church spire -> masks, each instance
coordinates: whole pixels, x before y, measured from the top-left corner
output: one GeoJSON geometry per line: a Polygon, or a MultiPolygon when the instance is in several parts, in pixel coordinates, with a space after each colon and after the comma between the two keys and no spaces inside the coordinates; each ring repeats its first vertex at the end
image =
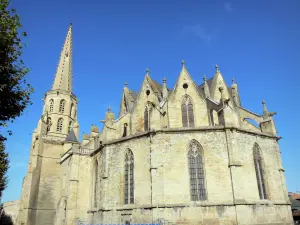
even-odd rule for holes
{"type": "Polygon", "coordinates": [[[52,90],[62,90],[70,92],[72,92],[72,24],[70,24],[66,38],[60,57],[59,64],[58,64],[53,85],[52,90]]]}

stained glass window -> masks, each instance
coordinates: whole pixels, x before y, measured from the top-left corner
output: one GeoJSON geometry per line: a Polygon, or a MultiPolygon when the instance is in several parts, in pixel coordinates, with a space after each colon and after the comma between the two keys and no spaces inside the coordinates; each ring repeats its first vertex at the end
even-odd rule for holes
{"type": "Polygon", "coordinates": [[[194,127],[194,119],[193,106],[192,99],[187,95],[186,94],[183,98],[181,106],[182,118],[182,123],[183,127],[194,127]]]}
{"type": "Polygon", "coordinates": [[[133,204],[134,202],[134,159],[132,151],[129,149],[128,149],[125,154],[125,194],[124,199],[125,204],[133,204]]]}
{"type": "Polygon", "coordinates": [[[256,176],[258,188],[259,195],[260,199],[268,199],[267,191],[265,180],[265,174],[264,170],[263,163],[262,159],[259,145],[256,143],[255,143],[253,148],[254,164],[256,176]]]}
{"type": "Polygon", "coordinates": [[[207,198],[206,194],[205,181],[205,177],[203,165],[203,151],[202,147],[196,140],[192,140],[189,145],[188,158],[189,169],[190,179],[190,186],[191,200],[193,201],[206,200],[207,198]]]}

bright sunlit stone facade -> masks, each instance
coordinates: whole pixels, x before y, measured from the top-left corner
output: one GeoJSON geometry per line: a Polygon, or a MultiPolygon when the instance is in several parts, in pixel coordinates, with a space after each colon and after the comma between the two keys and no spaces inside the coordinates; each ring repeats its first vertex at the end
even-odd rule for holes
{"type": "Polygon", "coordinates": [[[176,84],[173,89],[168,89],[166,77],[161,84],[153,80],[148,69],[139,92],[133,92],[126,83],[121,96],[119,114],[116,118],[110,107],[102,121],[104,125],[101,133],[96,126],[92,126],[90,134],[84,134],[82,142],[78,140],[79,124],[77,117],[77,98],[72,92],[72,26],[70,26],[60,59],[52,89],[45,94],[43,114],[33,135],[27,174],[24,179],[18,221],[19,225],[73,225],[80,222],[87,224],[140,224],[144,223],[175,224],[244,225],[249,224],[292,224],[292,217],[278,143],[277,135],[273,119],[264,102],[262,116],[244,108],[241,103],[237,84],[233,81],[232,86],[227,86],[217,65],[215,75],[207,80],[205,76],[203,83],[199,86],[193,81],[183,61],[176,84]]]}

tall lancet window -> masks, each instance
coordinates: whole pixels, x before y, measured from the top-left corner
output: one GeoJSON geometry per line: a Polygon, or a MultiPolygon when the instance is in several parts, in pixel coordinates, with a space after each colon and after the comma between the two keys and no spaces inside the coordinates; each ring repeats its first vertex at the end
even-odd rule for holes
{"type": "Polygon", "coordinates": [[[47,120],[47,132],[45,133],[48,133],[49,132],[51,128],[52,122],[50,117],[48,117],[47,120]]]}
{"type": "Polygon", "coordinates": [[[65,100],[61,100],[60,103],[59,107],[59,111],[60,113],[64,113],[65,107],[65,100]]]}
{"type": "Polygon", "coordinates": [[[187,95],[185,95],[182,100],[181,108],[182,114],[182,123],[183,127],[194,127],[194,119],[193,106],[192,99],[187,95]]]}
{"type": "Polygon", "coordinates": [[[63,118],[59,118],[57,124],[57,130],[58,132],[62,132],[63,124],[63,118]]]}
{"type": "Polygon", "coordinates": [[[152,110],[152,108],[148,105],[145,106],[144,117],[144,130],[146,131],[150,130],[150,118],[152,110]]]}
{"type": "Polygon", "coordinates": [[[265,174],[262,157],[261,158],[261,153],[259,145],[256,143],[255,143],[253,148],[254,164],[256,175],[257,182],[259,194],[260,199],[268,199],[267,191],[266,185],[265,174]]]}
{"type": "Polygon", "coordinates": [[[74,106],[72,102],[70,109],[69,116],[72,117],[73,108],[74,106]]]}
{"type": "Polygon", "coordinates": [[[127,204],[133,204],[134,202],[134,157],[132,151],[129,149],[128,149],[125,154],[125,192],[124,190],[125,196],[124,203],[127,204]]]}
{"type": "Polygon", "coordinates": [[[50,107],[50,110],[48,111],[53,112],[54,106],[54,101],[52,98],[49,103],[50,107]]]}
{"type": "Polygon", "coordinates": [[[206,194],[205,181],[205,176],[203,162],[203,150],[201,145],[196,140],[192,140],[189,145],[188,154],[189,173],[190,177],[190,188],[191,200],[194,201],[206,200],[207,198],[206,194]]]}
{"type": "Polygon", "coordinates": [[[99,170],[98,166],[98,162],[96,159],[95,163],[94,172],[94,187],[93,206],[96,207],[97,207],[97,203],[98,191],[98,170],[99,170]]]}
{"type": "Polygon", "coordinates": [[[72,121],[69,121],[68,131],[69,133],[72,127],[72,121]]]}

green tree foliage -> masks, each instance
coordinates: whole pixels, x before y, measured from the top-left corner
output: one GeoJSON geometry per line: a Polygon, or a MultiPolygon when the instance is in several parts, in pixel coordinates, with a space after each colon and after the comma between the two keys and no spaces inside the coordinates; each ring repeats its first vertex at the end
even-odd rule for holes
{"type": "MultiPolygon", "coordinates": [[[[0,129],[7,126],[7,123],[12,122],[15,118],[20,116],[28,104],[31,104],[30,95],[33,91],[33,88],[28,84],[24,78],[28,72],[28,68],[24,64],[23,60],[21,59],[22,49],[24,45],[21,41],[21,37],[27,36],[25,32],[21,33],[20,31],[21,25],[19,17],[14,9],[11,9],[9,5],[10,1],[8,0],[0,0],[0,129]]],[[[5,188],[7,183],[6,171],[7,171],[9,162],[7,153],[5,151],[5,147],[4,142],[7,138],[0,134],[0,200],[2,196],[2,192],[5,188]]],[[[7,132],[11,135],[11,131],[7,132]]]]}
{"type": "Polygon", "coordinates": [[[3,206],[1,206],[0,209],[0,225],[13,225],[13,223],[12,219],[10,215],[6,214],[3,208],[3,206]]]}

